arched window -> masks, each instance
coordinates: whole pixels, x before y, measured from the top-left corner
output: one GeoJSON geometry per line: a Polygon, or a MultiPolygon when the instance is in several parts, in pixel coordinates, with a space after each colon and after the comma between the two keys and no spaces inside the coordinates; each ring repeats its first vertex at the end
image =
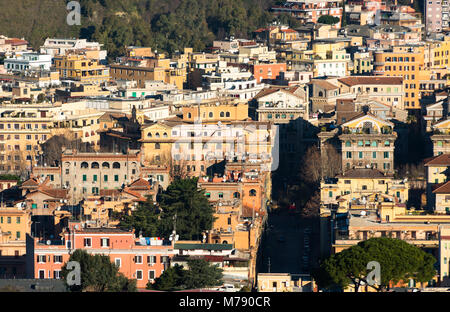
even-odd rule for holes
{"type": "Polygon", "coordinates": [[[167,138],[168,136],[169,135],[165,132],[163,135],[164,138],[167,138]]]}
{"type": "Polygon", "coordinates": [[[229,243],[225,240],[221,243],[226,244],[227,244],[229,243]]]}
{"type": "Polygon", "coordinates": [[[240,197],[240,193],[239,192],[235,192],[234,194],[233,192],[233,198],[239,199],[240,197]]]}
{"type": "Polygon", "coordinates": [[[99,163],[98,162],[94,162],[91,164],[91,168],[94,169],[98,169],[99,167],[99,163]]]}
{"type": "Polygon", "coordinates": [[[82,170],[83,169],[87,169],[89,166],[87,162],[82,162],[81,165],[82,170]]]}
{"type": "Polygon", "coordinates": [[[152,133],[149,132],[147,135],[150,139],[152,137],[152,133]]]}
{"type": "Polygon", "coordinates": [[[85,137],[89,137],[89,133],[87,131],[85,134],[85,137]]]}
{"type": "Polygon", "coordinates": [[[255,189],[251,189],[249,193],[249,196],[253,196],[251,197],[256,196],[256,192],[257,193],[255,189]]]}
{"type": "Polygon", "coordinates": [[[213,113],[211,111],[209,114],[210,119],[211,118],[213,117],[213,113]]]}
{"type": "Polygon", "coordinates": [[[160,149],[160,143],[155,143],[155,149],[160,149]]]}
{"type": "Polygon", "coordinates": [[[103,162],[102,164],[102,168],[108,168],[109,169],[110,168],[110,164],[107,162],[103,162]]]}
{"type": "Polygon", "coordinates": [[[230,112],[226,112],[226,117],[230,117],[230,112]]]}
{"type": "Polygon", "coordinates": [[[323,92],[321,91],[319,91],[318,95],[319,97],[323,97],[323,92]]]}
{"type": "Polygon", "coordinates": [[[113,168],[116,169],[120,169],[120,167],[121,167],[119,162],[114,162],[113,164],[113,168]]]}
{"type": "Polygon", "coordinates": [[[224,117],[224,115],[225,117],[224,112],[220,112],[220,117],[224,117]]]}
{"type": "Polygon", "coordinates": [[[192,117],[191,113],[188,113],[188,118],[191,118],[192,117]]]}
{"type": "Polygon", "coordinates": [[[156,138],[160,138],[160,134],[157,132],[155,135],[156,138]]]}
{"type": "Polygon", "coordinates": [[[345,146],[347,147],[351,147],[351,141],[346,141],[345,146]]]}

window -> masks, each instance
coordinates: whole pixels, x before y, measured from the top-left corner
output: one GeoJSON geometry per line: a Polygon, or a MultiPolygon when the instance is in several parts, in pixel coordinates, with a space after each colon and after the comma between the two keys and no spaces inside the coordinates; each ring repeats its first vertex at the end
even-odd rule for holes
{"type": "Polygon", "coordinates": [[[377,158],[377,152],[373,152],[372,154],[374,155],[372,155],[374,160],[375,159],[377,158]]]}
{"type": "Polygon", "coordinates": [[[54,255],[53,258],[53,262],[56,263],[61,263],[63,262],[63,258],[62,255],[54,255]]]}
{"type": "Polygon", "coordinates": [[[149,266],[153,266],[156,262],[156,256],[147,256],[147,262],[149,266]]]}
{"type": "Polygon", "coordinates": [[[136,279],[138,280],[142,280],[143,276],[142,270],[137,270],[136,273],[136,279]]]}
{"type": "Polygon", "coordinates": [[[359,152],[359,159],[362,159],[363,157],[363,152],[359,152]]]}
{"type": "Polygon", "coordinates": [[[38,272],[39,276],[39,279],[45,279],[45,270],[39,270],[39,274],[38,272]]]}
{"type": "Polygon", "coordinates": [[[140,264],[144,263],[141,261],[143,261],[142,256],[138,255],[136,256],[135,257],[135,262],[136,264],[140,264]]]}
{"type": "Polygon", "coordinates": [[[108,238],[101,238],[101,247],[109,247],[110,245],[110,239],[108,238]]]}
{"type": "Polygon", "coordinates": [[[119,175],[114,175],[114,181],[117,182],[119,181],[119,175]]]}
{"type": "Polygon", "coordinates": [[[153,270],[149,270],[148,273],[148,278],[151,282],[152,281],[155,279],[155,271],[153,270]]]}
{"type": "Polygon", "coordinates": [[[37,262],[40,263],[46,263],[46,256],[44,255],[38,255],[37,258],[37,262]]]}
{"type": "Polygon", "coordinates": [[[389,158],[389,152],[383,152],[383,157],[386,158],[384,159],[389,158]]]}
{"type": "Polygon", "coordinates": [[[97,175],[93,175],[93,181],[96,182],[97,180],[97,175]]]}
{"type": "Polygon", "coordinates": [[[21,238],[21,233],[22,232],[18,231],[16,233],[16,238],[19,239],[21,238]]]}
{"type": "Polygon", "coordinates": [[[91,242],[92,244],[92,239],[90,238],[84,238],[84,247],[92,247],[91,242]]]}
{"type": "Polygon", "coordinates": [[[120,268],[121,266],[121,258],[115,258],[114,262],[117,268],[120,268]]]}
{"type": "Polygon", "coordinates": [[[87,175],[83,175],[83,182],[86,182],[87,180],[87,175]]]}
{"type": "Polygon", "coordinates": [[[351,142],[350,141],[346,141],[345,147],[346,146],[347,147],[351,147],[351,142]]]}
{"type": "Polygon", "coordinates": [[[249,196],[254,197],[252,196],[256,196],[256,191],[257,190],[254,189],[250,190],[249,195],[249,196]]]}
{"type": "Polygon", "coordinates": [[[346,155],[347,159],[351,159],[352,157],[352,152],[346,152],[346,155]]]}
{"type": "Polygon", "coordinates": [[[333,196],[333,192],[331,191],[329,191],[329,197],[332,198],[333,196]]]}
{"type": "Polygon", "coordinates": [[[54,270],[53,275],[55,280],[56,279],[61,279],[61,270],[54,270]]]}
{"type": "Polygon", "coordinates": [[[20,224],[21,220],[20,221],[21,218],[20,217],[16,217],[16,224],[20,224]]]}
{"type": "Polygon", "coordinates": [[[104,175],[104,182],[108,182],[108,175],[104,175]]]}
{"type": "Polygon", "coordinates": [[[10,224],[11,224],[11,217],[7,217],[7,223],[10,224]]]}

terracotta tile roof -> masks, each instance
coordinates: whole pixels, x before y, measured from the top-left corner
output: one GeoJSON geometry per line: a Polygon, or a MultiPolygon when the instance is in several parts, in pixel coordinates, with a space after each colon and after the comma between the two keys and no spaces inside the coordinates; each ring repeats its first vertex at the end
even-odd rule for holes
{"type": "Polygon", "coordinates": [[[22,183],[22,187],[38,187],[39,185],[39,184],[36,178],[29,178],[29,179],[25,181],[22,183]]]}
{"type": "Polygon", "coordinates": [[[120,190],[116,189],[101,189],[100,192],[100,196],[119,196],[120,194],[120,190]]]}
{"type": "Polygon", "coordinates": [[[362,168],[354,168],[356,169],[351,169],[347,171],[343,174],[336,176],[339,178],[383,178],[392,177],[392,175],[386,175],[382,172],[381,171],[376,169],[362,168]]]}
{"type": "Polygon", "coordinates": [[[129,187],[133,189],[143,189],[141,188],[147,189],[151,189],[150,182],[142,178],[139,178],[139,179],[133,182],[129,187]]]}
{"type": "Polygon", "coordinates": [[[433,191],[433,193],[446,194],[450,194],[450,181],[446,182],[447,183],[442,184],[433,191]]]}
{"type": "Polygon", "coordinates": [[[338,86],[335,85],[325,80],[312,80],[311,83],[319,86],[325,89],[330,90],[338,89],[338,86]]]}
{"type": "Polygon", "coordinates": [[[450,154],[443,154],[433,158],[427,162],[426,161],[425,166],[450,166],[450,154]]]}
{"type": "Polygon", "coordinates": [[[354,76],[350,77],[347,77],[338,79],[338,81],[345,84],[349,86],[360,85],[380,85],[378,84],[387,85],[400,85],[403,83],[403,79],[400,77],[388,77],[368,76],[354,76]]]}

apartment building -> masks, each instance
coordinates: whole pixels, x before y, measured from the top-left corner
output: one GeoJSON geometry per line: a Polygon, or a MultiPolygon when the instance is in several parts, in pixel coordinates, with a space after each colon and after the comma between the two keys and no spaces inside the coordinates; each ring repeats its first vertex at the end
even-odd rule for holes
{"type": "Polygon", "coordinates": [[[404,108],[403,102],[404,98],[403,81],[402,77],[367,76],[366,76],[353,76],[337,79],[341,94],[350,93],[348,94],[365,95],[369,99],[378,101],[393,108],[403,110],[404,108]]]}
{"type": "Polygon", "coordinates": [[[275,15],[284,14],[288,14],[300,20],[304,24],[310,22],[317,23],[320,16],[325,15],[330,15],[339,18],[339,22],[334,26],[340,29],[342,20],[343,12],[343,2],[339,0],[290,0],[281,5],[276,5],[271,8],[271,10],[275,15]]]}
{"type": "Polygon", "coordinates": [[[394,154],[395,142],[397,135],[393,128],[394,125],[390,122],[381,119],[370,114],[362,113],[358,116],[341,125],[342,133],[339,137],[341,144],[342,166],[344,172],[356,167],[364,167],[376,169],[386,173],[394,173],[394,154]]]}
{"type": "Polygon", "coordinates": [[[82,249],[91,254],[101,254],[109,256],[111,260],[127,278],[136,280],[138,288],[145,289],[148,282],[152,282],[162,274],[170,265],[170,260],[176,253],[172,246],[165,241],[160,245],[150,245],[150,238],[137,238],[132,231],[125,231],[113,228],[88,228],[80,229],[78,224],[76,229],[75,227],[64,232],[61,239],[45,241],[35,238],[34,243],[27,251],[31,264],[28,269],[30,275],[37,279],[61,279],[61,268],[68,261],[72,252],[77,249],[82,249]]]}
{"type": "Polygon", "coordinates": [[[21,55],[12,58],[8,58],[4,60],[4,65],[6,70],[12,72],[23,72],[29,70],[51,71],[50,70],[52,63],[52,59],[51,55],[42,54],[36,53],[22,53],[21,55]]]}
{"type": "Polygon", "coordinates": [[[85,39],[67,39],[51,38],[47,38],[44,43],[40,49],[40,53],[47,54],[51,55],[53,57],[66,55],[72,53],[83,53],[89,58],[101,61],[106,60],[107,56],[107,50],[102,50],[103,44],[96,42],[89,42],[85,39]]]}
{"type": "Polygon", "coordinates": [[[20,174],[25,170],[29,169],[37,162],[40,149],[39,145],[47,140],[51,137],[51,132],[49,128],[52,124],[52,118],[44,111],[22,111],[18,109],[10,111],[6,110],[1,114],[0,125],[0,171],[5,172],[15,172],[20,174]]]}
{"type": "Polygon", "coordinates": [[[276,128],[268,122],[244,121],[224,121],[219,124],[196,124],[186,123],[182,120],[167,120],[143,127],[141,139],[144,163],[165,165],[173,161],[175,171],[184,170],[187,175],[194,176],[200,176],[212,174],[212,165],[226,159],[241,158],[246,158],[256,162],[260,162],[262,166],[270,166],[272,159],[272,150],[276,133],[276,128]]]}
{"type": "Polygon", "coordinates": [[[25,268],[26,240],[26,236],[30,233],[31,221],[31,215],[29,210],[25,209],[19,205],[10,207],[3,204],[0,208],[0,278],[24,278],[26,272],[25,268]]]}
{"type": "Polygon", "coordinates": [[[404,103],[405,109],[421,109],[420,97],[420,80],[429,80],[429,73],[425,72],[424,53],[424,46],[394,46],[391,51],[374,52],[375,59],[374,68],[374,74],[378,75],[399,77],[403,77],[404,103]]]}
{"type": "Polygon", "coordinates": [[[55,56],[53,59],[54,64],[54,68],[58,71],[61,79],[72,80],[82,82],[84,83],[101,84],[110,80],[110,69],[105,66],[100,64],[98,60],[88,58],[84,55],[72,54],[60,56],[55,56]]]}
{"type": "Polygon", "coordinates": [[[392,175],[386,174],[376,169],[361,168],[351,169],[333,178],[325,179],[320,185],[321,199],[322,205],[338,205],[339,212],[345,212],[350,209],[376,209],[387,203],[398,205],[404,205],[407,201],[409,197],[409,184],[402,180],[394,179],[392,175]]]}
{"type": "Polygon", "coordinates": [[[203,75],[203,88],[206,90],[210,90],[214,91],[217,90],[222,94],[238,99],[243,102],[250,101],[259,91],[263,89],[264,85],[259,84],[260,80],[253,76],[251,72],[242,70],[237,67],[226,66],[225,62],[220,61],[215,71],[209,74],[203,75]]]}
{"type": "Polygon", "coordinates": [[[449,16],[449,5],[447,0],[425,0],[424,3],[425,27],[427,33],[440,32],[448,28],[450,19],[449,16]]]}

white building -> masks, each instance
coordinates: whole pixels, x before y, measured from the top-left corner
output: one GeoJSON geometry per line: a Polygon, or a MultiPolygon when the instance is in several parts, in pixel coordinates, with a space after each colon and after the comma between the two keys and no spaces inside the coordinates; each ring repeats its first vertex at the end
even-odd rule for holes
{"type": "Polygon", "coordinates": [[[21,72],[29,70],[34,70],[49,71],[51,66],[52,60],[52,56],[50,55],[35,53],[23,53],[23,55],[12,58],[5,59],[4,64],[5,69],[10,72],[13,71],[17,71],[21,72]]]}
{"type": "Polygon", "coordinates": [[[44,44],[40,49],[41,53],[49,54],[53,57],[56,55],[65,55],[68,50],[72,51],[75,50],[84,50],[99,51],[99,60],[105,60],[107,56],[107,50],[102,50],[103,44],[96,42],[89,42],[85,39],[63,39],[47,38],[44,44]]]}
{"type": "Polygon", "coordinates": [[[207,90],[213,91],[217,90],[223,94],[231,96],[240,100],[250,100],[264,88],[264,84],[258,84],[251,72],[240,70],[238,67],[226,66],[226,62],[220,61],[216,71],[207,75],[203,75],[204,82],[203,83],[203,87],[207,90]]]}

